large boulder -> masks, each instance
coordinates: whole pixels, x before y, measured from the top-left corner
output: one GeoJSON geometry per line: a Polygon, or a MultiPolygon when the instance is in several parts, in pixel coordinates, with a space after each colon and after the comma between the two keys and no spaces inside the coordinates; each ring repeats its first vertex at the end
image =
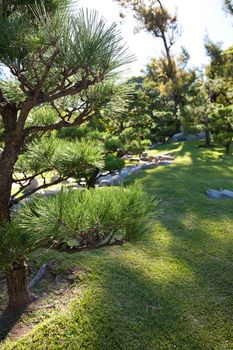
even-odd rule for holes
{"type": "Polygon", "coordinates": [[[174,134],[171,138],[172,141],[177,142],[186,141],[186,135],[185,137],[184,133],[181,132],[181,133],[174,134]]]}
{"type": "Polygon", "coordinates": [[[195,141],[203,139],[205,139],[205,132],[199,132],[201,133],[187,135],[186,138],[187,141],[195,141]]]}
{"type": "Polygon", "coordinates": [[[195,141],[203,139],[205,139],[205,132],[203,131],[195,134],[191,134],[185,135],[183,132],[179,133],[176,134],[171,137],[171,139],[173,142],[190,141],[195,141]]]}

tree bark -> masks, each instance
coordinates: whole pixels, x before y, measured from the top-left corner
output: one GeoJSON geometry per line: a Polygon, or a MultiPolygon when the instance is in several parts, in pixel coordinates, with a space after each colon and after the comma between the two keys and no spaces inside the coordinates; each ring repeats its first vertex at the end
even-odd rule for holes
{"type": "Polygon", "coordinates": [[[206,147],[210,147],[211,145],[210,134],[210,130],[207,128],[205,131],[205,145],[206,147]]]}
{"type": "Polygon", "coordinates": [[[30,303],[30,294],[28,286],[28,269],[27,260],[24,256],[17,261],[18,262],[13,263],[11,267],[7,269],[7,285],[9,301],[8,303],[8,307],[12,309],[19,309],[26,306],[26,305],[30,303]]]}
{"type": "Polygon", "coordinates": [[[87,189],[94,188],[95,188],[96,179],[98,175],[100,170],[97,168],[96,168],[90,177],[87,182],[87,189]]]}
{"type": "Polygon", "coordinates": [[[229,142],[225,144],[225,154],[227,154],[228,155],[230,151],[231,142],[229,142]]]}
{"type": "MultiPolygon", "coordinates": [[[[5,131],[4,148],[0,158],[0,228],[3,228],[10,220],[10,208],[12,184],[12,175],[14,166],[24,142],[23,130],[17,130],[17,110],[14,105],[6,104],[5,108],[1,112],[3,122],[5,131]]],[[[29,302],[30,298],[29,292],[27,284],[28,283],[27,278],[27,263],[26,258],[22,257],[15,262],[6,270],[7,276],[7,285],[9,298],[8,307],[15,309],[27,304],[29,302]]]]}

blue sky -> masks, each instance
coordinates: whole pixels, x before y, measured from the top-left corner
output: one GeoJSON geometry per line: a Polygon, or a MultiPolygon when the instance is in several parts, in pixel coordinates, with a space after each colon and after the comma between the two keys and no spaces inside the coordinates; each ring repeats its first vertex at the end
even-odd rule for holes
{"type": "MultiPolygon", "coordinates": [[[[233,18],[225,14],[222,9],[223,0],[163,0],[163,4],[169,9],[177,12],[179,22],[182,28],[182,35],[174,47],[174,52],[178,53],[182,44],[188,50],[191,56],[190,64],[193,66],[200,66],[208,61],[203,46],[203,40],[207,32],[212,41],[223,41],[223,47],[226,48],[233,45],[233,18]]],[[[132,17],[128,16],[126,22],[120,25],[119,10],[118,5],[111,0],[78,0],[78,6],[94,8],[110,22],[118,22],[125,40],[131,52],[135,54],[136,58],[135,62],[131,66],[131,74],[139,74],[151,57],[159,56],[161,52],[162,48],[160,40],[153,38],[150,34],[143,32],[135,34],[134,31],[135,23],[132,17]]]]}

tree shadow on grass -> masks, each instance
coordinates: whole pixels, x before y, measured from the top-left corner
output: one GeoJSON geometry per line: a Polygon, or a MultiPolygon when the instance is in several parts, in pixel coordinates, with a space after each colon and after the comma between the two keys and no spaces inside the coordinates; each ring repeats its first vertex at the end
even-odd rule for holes
{"type": "MultiPolygon", "coordinates": [[[[47,270],[42,280],[30,289],[31,293],[31,302],[27,305],[16,310],[14,310],[6,306],[5,309],[3,309],[6,304],[6,282],[1,284],[4,291],[4,297],[1,301],[0,318],[0,342],[4,340],[10,335],[13,339],[16,335],[17,337],[26,332],[33,326],[33,322],[30,324],[25,323],[25,319],[29,317],[28,315],[33,315],[37,313],[38,310],[41,313],[46,312],[47,316],[52,313],[55,306],[53,302],[57,295],[61,295],[62,297],[56,305],[56,307],[63,307],[64,302],[67,298],[69,293],[73,283],[74,274],[82,271],[78,268],[71,270],[65,270],[60,274],[53,271],[51,265],[54,263],[48,257],[47,264],[47,270]]],[[[35,273],[29,274],[32,279],[35,273]]],[[[35,268],[31,260],[33,267],[33,272],[35,268]]]]}
{"type": "MultiPolygon", "coordinates": [[[[190,300],[191,307],[189,312],[193,312],[192,327],[199,326],[200,331],[212,333],[213,343],[212,347],[204,343],[196,349],[229,349],[233,348],[232,335],[233,304],[232,300],[233,288],[233,266],[232,262],[233,248],[232,226],[233,222],[233,201],[228,199],[222,200],[211,200],[206,197],[205,192],[208,188],[233,188],[232,173],[232,162],[224,161],[223,168],[218,160],[212,161],[200,156],[198,151],[190,165],[179,164],[145,172],[140,175],[145,191],[155,194],[160,201],[160,208],[162,212],[155,223],[155,227],[162,232],[162,236],[170,239],[167,256],[194,273],[196,282],[191,292],[186,295],[190,300]]],[[[160,256],[161,246],[155,237],[148,237],[135,244],[139,250],[143,250],[150,260],[160,256]]],[[[185,296],[185,279],[174,294],[180,290],[181,295],[185,296]]],[[[187,153],[182,149],[183,155],[187,153]]],[[[136,180],[132,176],[131,181],[136,180]]],[[[210,341],[207,336],[206,342],[210,341]]]]}
{"type": "MultiPolygon", "coordinates": [[[[194,334],[193,329],[189,326],[188,319],[183,310],[182,299],[178,304],[174,297],[174,288],[177,288],[180,282],[172,279],[162,283],[157,283],[141,272],[134,268],[132,263],[132,267],[120,266],[111,266],[107,268],[105,278],[102,282],[104,287],[98,296],[95,295],[89,302],[88,308],[80,310],[83,319],[89,318],[89,330],[93,337],[91,341],[94,346],[95,350],[164,350],[176,348],[193,350],[202,349],[203,340],[199,334],[194,334]]],[[[191,289],[188,285],[184,288],[191,289]]]]}
{"type": "Polygon", "coordinates": [[[11,330],[17,323],[25,311],[26,309],[26,307],[17,310],[13,310],[7,307],[5,309],[0,316],[0,341],[3,341],[8,335],[11,330]]]}

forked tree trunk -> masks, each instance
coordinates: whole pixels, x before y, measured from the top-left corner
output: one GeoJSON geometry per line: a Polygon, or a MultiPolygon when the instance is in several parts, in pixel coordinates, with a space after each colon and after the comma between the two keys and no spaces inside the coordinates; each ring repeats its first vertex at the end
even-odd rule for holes
{"type": "Polygon", "coordinates": [[[26,305],[30,303],[30,294],[28,286],[28,271],[27,258],[23,257],[20,259],[9,268],[7,270],[7,282],[8,296],[9,300],[8,303],[8,307],[12,309],[19,309],[26,306],[26,305]]]}

